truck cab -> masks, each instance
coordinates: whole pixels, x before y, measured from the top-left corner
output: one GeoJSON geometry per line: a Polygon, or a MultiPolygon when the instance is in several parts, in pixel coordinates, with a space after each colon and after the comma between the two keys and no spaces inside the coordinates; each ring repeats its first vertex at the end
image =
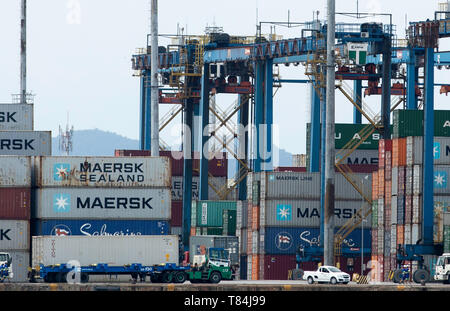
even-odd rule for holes
{"type": "Polygon", "coordinates": [[[204,282],[219,283],[223,279],[228,280],[232,279],[232,273],[230,256],[228,251],[224,249],[220,248],[209,248],[206,255],[195,255],[193,260],[192,267],[191,271],[188,272],[188,279],[193,283],[204,282]]]}
{"type": "Polygon", "coordinates": [[[435,272],[434,279],[438,281],[442,281],[447,284],[449,284],[450,282],[450,253],[444,253],[444,254],[439,257],[438,257],[435,268],[435,272]]]}
{"type": "Polygon", "coordinates": [[[12,258],[10,254],[4,252],[0,252],[0,282],[1,282],[8,278],[10,279],[13,278],[12,263],[12,258]]]}

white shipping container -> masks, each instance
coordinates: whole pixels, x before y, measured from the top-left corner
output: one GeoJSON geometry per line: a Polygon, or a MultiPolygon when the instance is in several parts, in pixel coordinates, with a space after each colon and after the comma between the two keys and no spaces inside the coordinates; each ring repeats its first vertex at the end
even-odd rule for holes
{"type": "Polygon", "coordinates": [[[256,230],[255,230],[251,232],[252,236],[252,240],[251,251],[252,254],[258,254],[259,252],[259,232],[256,230]]]}
{"type": "Polygon", "coordinates": [[[412,195],[413,193],[413,166],[408,166],[406,167],[405,178],[405,194],[408,195],[412,195]]]}
{"type": "MultiPolygon", "coordinates": [[[[222,197],[225,192],[227,185],[227,177],[208,177],[208,200],[220,200],[227,199],[226,197],[222,197]]],[[[181,201],[183,197],[183,176],[172,176],[172,186],[171,190],[172,196],[172,200],[181,201]]],[[[200,185],[198,176],[194,176],[192,179],[192,200],[199,200],[199,191],[200,185]]]]}
{"type": "Polygon", "coordinates": [[[69,157],[60,156],[56,157],[39,157],[36,164],[37,174],[37,187],[110,187],[114,188],[125,187],[171,187],[171,172],[170,159],[167,157],[69,157]]]}
{"type": "Polygon", "coordinates": [[[413,223],[411,227],[411,240],[412,244],[416,244],[416,242],[420,240],[422,238],[421,225],[422,224],[415,224],[413,223]]]}
{"type": "Polygon", "coordinates": [[[391,235],[390,233],[391,239],[391,244],[390,248],[391,250],[391,254],[395,254],[397,249],[397,225],[392,225],[391,228],[391,235]]]}
{"type": "Polygon", "coordinates": [[[423,181],[422,166],[420,165],[414,165],[413,168],[413,194],[416,195],[422,194],[423,191],[421,190],[423,189],[422,185],[423,181]]]}
{"type": "Polygon", "coordinates": [[[391,223],[392,225],[396,225],[397,223],[397,212],[398,208],[397,207],[398,205],[397,196],[392,196],[391,199],[391,223]]]}
{"type": "Polygon", "coordinates": [[[169,220],[171,215],[171,201],[169,188],[89,188],[46,188],[35,190],[35,199],[34,218],[47,219],[147,219],[169,220]]]}
{"type": "Polygon", "coordinates": [[[32,267],[36,267],[40,264],[47,265],[54,265],[68,262],[74,260],[83,266],[100,263],[119,266],[135,263],[140,263],[144,265],[155,265],[163,263],[179,263],[179,258],[178,237],[170,235],[162,236],[153,236],[148,235],[144,236],[62,236],[32,236],[32,267]]]}
{"type": "Polygon", "coordinates": [[[30,267],[29,262],[30,255],[29,250],[22,251],[20,250],[11,250],[6,252],[8,252],[12,258],[12,266],[13,278],[5,282],[19,283],[23,283],[28,282],[28,268],[30,267]]]}
{"type": "Polygon", "coordinates": [[[33,131],[33,124],[34,120],[33,113],[33,104],[0,104],[0,131],[33,131]]]}
{"type": "Polygon", "coordinates": [[[253,255],[251,254],[250,253],[247,257],[247,280],[252,280],[252,265],[253,255]]]}
{"type": "MultiPolygon", "coordinates": [[[[450,137],[434,137],[433,161],[434,165],[450,165],[450,137]]],[[[419,165],[423,164],[423,137],[407,137],[407,165],[419,165]]]]}
{"type": "Polygon", "coordinates": [[[379,198],[378,201],[378,207],[377,214],[378,222],[379,226],[382,226],[384,222],[384,200],[383,198],[379,198]]]}
{"type": "Polygon", "coordinates": [[[30,232],[30,225],[29,221],[21,220],[0,220],[0,251],[15,250],[29,250],[30,248],[29,242],[30,232]]]}
{"type": "Polygon", "coordinates": [[[413,225],[409,224],[405,224],[404,229],[404,244],[412,244],[412,239],[411,234],[412,230],[411,226],[413,225]]]}
{"type": "Polygon", "coordinates": [[[51,145],[52,140],[50,131],[0,131],[0,155],[4,155],[31,156],[46,156],[51,155],[52,148],[51,145]]]}
{"type": "Polygon", "coordinates": [[[248,201],[237,201],[237,208],[236,215],[237,213],[236,220],[236,229],[238,230],[242,228],[247,228],[248,226],[248,201]]]}
{"type": "Polygon", "coordinates": [[[27,188],[31,187],[31,157],[11,156],[0,156],[0,187],[13,187],[18,188],[20,187],[27,188]]]}
{"type": "Polygon", "coordinates": [[[398,195],[399,184],[398,183],[398,172],[399,168],[397,167],[393,167],[392,170],[392,177],[391,194],[394,196],[398,195]]]}
{"type": "Polygon", "coordinates": [[[422,222],[422,212],[423,208],[422,204],[423,200],[421,195],[413,195],[412,200],[412,222],[413,224],[417,224],[422,222]]]}

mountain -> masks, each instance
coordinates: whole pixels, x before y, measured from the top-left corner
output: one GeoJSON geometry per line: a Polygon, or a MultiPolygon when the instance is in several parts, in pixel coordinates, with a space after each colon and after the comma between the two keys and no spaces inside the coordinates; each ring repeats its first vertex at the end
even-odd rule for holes
{"type": "MultiPolygon", "coordinates": [[[[94,129],[92,130],[82,130],[74,131],[73,136],[73,150],[71,153],[72,156],[114,156],[115,149],[139,149],[139,141],[128,138],[112,132],[103,131],[99,129],[94,129]]],[[[279,151],[278,159],[280,164],[275,166],[292,166],[292,154],[283,149],[278,149],[275,145],[275,151],[279,151]]],[[[237,161],[229,154],[228,176],[233,177],[236,173],[237,161]]],[[[59,136],[52,139],[52,155],[56,156],[61,155],[65,154],[59,150],[59,136]]]]}

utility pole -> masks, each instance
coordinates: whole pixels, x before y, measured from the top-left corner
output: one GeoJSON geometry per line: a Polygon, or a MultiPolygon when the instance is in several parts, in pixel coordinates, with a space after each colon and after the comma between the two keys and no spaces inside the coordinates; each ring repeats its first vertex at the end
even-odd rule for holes
{"type": "Polygon", "coordinates": [[[152,0],[151,5],[151,156],[159,156],[159,95],[158,76],[159,62],[158,57],[159,53],[158,36],[158,0],[152,0]]]}
{"type": "Polygon", "coordinates": [[[327,60],[326,91],[326,123],[325,168],[325,197],[324,220],[324,265],[334,265],[334,223],[335,191],[335,133],[335,45],[335,0],[328,0],[327,15],[327,60]]]}
{"type": "Polygon", "coordinates": [[[20,77],[20,103],[25,105],[26,101],[26,92],[27,94],[26,87],[27,89],[26,82],[26,75],[27,71],[26,66],[26,14],[26,6],[27,8],[26,0],[21,0],[21,46],[20,77]]]}

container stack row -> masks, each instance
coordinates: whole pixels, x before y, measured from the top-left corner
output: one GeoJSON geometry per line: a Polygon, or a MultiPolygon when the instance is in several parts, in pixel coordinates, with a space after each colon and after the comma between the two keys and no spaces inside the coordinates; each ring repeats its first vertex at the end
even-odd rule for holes
{"type": "MultiPolygon", "coordinates": [[[[184,160],[182,151],[160,151],[160,156],[167,157],[170,159],[171,173],[171,223],[171,234],[180,235],[182,231],[182,216],[183,180],[184,160]]],[[[208,200],[220,200],[230,198],[231,194],[225,197],[227,184],[227,179],[228,161],[225,153],[220,153],[209,161],[208,168],[210,175],[208,182],[209,183],[208,196],[208,200]]],[[[194,152],[193,160],[192,200],[199,200],[199,155],[194,152]]],[[[146,157],[151,155],[150,151],[146,150],[115,150],[115,157],[146,157]]]]}
{"type": "MultiPolygon", "coordinates": [[[[316,264],[310,263],[299,264],[296,259],[297,252],[300,247],[318,245],[321,239],[320,234],[320,173],[271,172],[251,173],[248,177],[247,206],[242,205],[238,210],[238,227],[236,231],[240,233],[241,247],[241,267],[247,262],[247,279],[258,280],[288,280],[290,270],[297,268],[307,270],[316,268],[316,264]]],[[[366,204],[359,193],[341,174],[337,173],[336,178],[335,224],[336,230],[352,218],[354,214],[366,204]]],[[[355,249],[370,248],[371,244],[371,224],[367,223],[355,230],[345,239],[343,247],[355,249]]],[[[352,273],[361,269],[361,254],[350,260],[342,257],[337,264],[345,271],[352,273]]],[[[354,174],[353,178],[358,181],[362,190],[370,196],[371,182],[371,174],[354,174]]],[[[363,256],[366,263],[370,258],[370,254],[366,252],[363,256]]]]}

